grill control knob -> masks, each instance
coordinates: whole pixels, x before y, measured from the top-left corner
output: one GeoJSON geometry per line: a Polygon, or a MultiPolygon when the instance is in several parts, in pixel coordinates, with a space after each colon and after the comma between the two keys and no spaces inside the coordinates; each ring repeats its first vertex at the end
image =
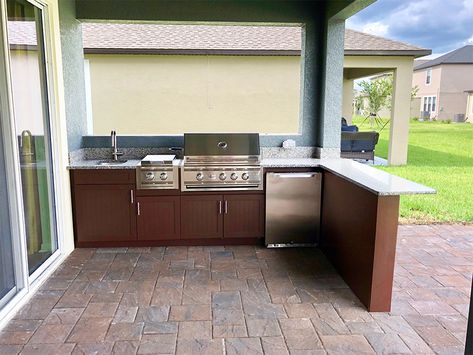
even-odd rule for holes
{"type": "Polygon", "coordinates": [[[164,172],[160,174],[160,179],[162,180],[166,180],[168,177],[167,173],[164,172]]]}
{"type": "Polygon", "coordinates": [[[147,172],[145,176],[146,180],[154,180],[155,176],[154,173],[150,172],[147,172]]]}
{"type": "Polygon", "coordinates": [[[198,181],[202,181],[204,177],[203,174],[204,173],[199,172],[198,174],[197,172],[196,178],[198,181]]]}
{"type": "Polygon", "coordinates": [[[248,180],[249,178],[249,177],[248,173],[243,173],[241,177],[242,177],[243,180],[248,180]]]}
{"type": "Polygon", "coordinates": [[[232,180],[237,180],[238,179],[238,175],[236,173],[232,173],[230,177],[232,180]]]}
{"type": "Polygon", "coordinates": [[[227,177],[225,173],[220,173],[219,175],[219,179],[223,181],[223,179],[224,181],[227,177]]]}

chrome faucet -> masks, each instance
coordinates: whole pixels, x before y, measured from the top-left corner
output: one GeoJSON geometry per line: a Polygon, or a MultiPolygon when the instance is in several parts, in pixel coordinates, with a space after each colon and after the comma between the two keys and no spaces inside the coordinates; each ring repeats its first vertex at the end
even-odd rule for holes
{"type": "Polygon", "coordinates": [[[112,153],[113,161],[118,161],[118,157],[123,155],[124,153],[119,151],[118,149],[117,142],[116,131],[112,130],[111,133],[111,137],[112,153]]]}

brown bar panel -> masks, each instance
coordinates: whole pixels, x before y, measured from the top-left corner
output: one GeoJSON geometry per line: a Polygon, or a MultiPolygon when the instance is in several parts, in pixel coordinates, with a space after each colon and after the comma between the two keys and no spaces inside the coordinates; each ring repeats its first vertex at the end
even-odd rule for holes
{"type": "Polygon", "coordinates": [[[328,172],[324,173],[322,212],[322,233],[320,243],[321,248],[343,278],[369,311],[390,311],[391,305],[393,274],[398,220],[399,196],[379,196],[363,188],[333,174],[328,172]]]}
{"type": "Polygon", "coordinates": [[[91,184],[95,185],[100,184],[135,184],[135,169],[80,169],[76,170],[70,170],[75,184],[91,184]]]}

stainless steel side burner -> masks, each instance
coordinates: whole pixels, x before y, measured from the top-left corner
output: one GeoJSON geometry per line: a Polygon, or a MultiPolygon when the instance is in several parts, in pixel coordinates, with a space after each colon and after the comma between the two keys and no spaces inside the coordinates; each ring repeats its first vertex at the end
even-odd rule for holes
{"type": "Polygon", "coordinates": [[[179,172],[178,161],[175,159],[176,155],[147,155],[140,163],[137,167],[136,174],[137,189],[179,189],[179,172]]]}
{"type": "Polygon", "coordinates": [[[243,190],[263,190],[262,170],[260,162],[259,134],[255,133],[247,134],[220,134],[211,133],[207,134],[184,134],[184,161],[181,171],[181,191],[220,191],[243,190]]]}

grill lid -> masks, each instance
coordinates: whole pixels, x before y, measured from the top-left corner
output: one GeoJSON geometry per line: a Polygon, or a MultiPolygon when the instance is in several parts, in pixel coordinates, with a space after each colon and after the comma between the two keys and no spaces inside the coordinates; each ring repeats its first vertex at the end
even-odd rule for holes
{"type": "Polygon", "coordinates": [[[260,156],[259,133],[191,133],[189,134],[184,134],[184,151],[186,156],[260,156]]]}

